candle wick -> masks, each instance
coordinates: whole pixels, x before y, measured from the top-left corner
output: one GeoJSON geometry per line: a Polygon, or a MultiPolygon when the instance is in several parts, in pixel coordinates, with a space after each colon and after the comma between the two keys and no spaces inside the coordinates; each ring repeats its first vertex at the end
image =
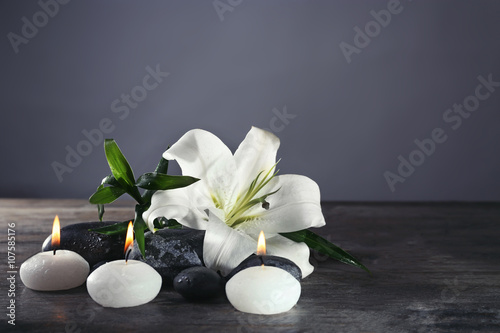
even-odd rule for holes
{"type": "Polygon", "coordinates": [[[54,256],[56,253],[57,248],[54,248],[53,253],[54,256]]]}
{"type": "Polygon", "coordinates": [[[130,246],[126,253],[125,257],[125,261],[126,263],[128,262],[128,258],[132,250],[132,249],[130,246]]]}
{"type": "Polygon", "coordinates": [[[263,267],[265,263],[264,264],[264,260],[263,256],[259,256],[260,260],[262,264],[263,267]]]}

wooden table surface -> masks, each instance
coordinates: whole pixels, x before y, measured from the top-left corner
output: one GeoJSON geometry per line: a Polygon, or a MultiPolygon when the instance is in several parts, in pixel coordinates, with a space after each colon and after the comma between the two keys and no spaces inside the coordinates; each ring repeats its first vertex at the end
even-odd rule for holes
{"type": "MultiPolygon", "coordinates": [[[[60,216],[62,226],[83,221],[95,221],[97,217],[96,208],[83,200],[38,200],[0,199],[0,215],[3,236],[0,242],[0,250],[2,254],[1,303],[3,311],[0,332],[167,332],[405,332],[500,332],[500,203],[323,203],[323,210],[328,225],[315,231],[355,255],[374,273],[372,277],[363,271],[314,254],[310,258],[316,268],[313,274],[302,281],[302,295],[297,305],[287,313],[270,316],[251,315],[236,311],[223,296],[215,301],[194,303],[185,300],[172,290],[162,290],[154,301],[140,307],[117,309],[103,308],[91,300],[84,286],[69,291],[53,292],[38,292],[25,288],[16,273],[15,297],[8,297],[7,239],[8,223],[15,222],[16,245],[15,250],[16,266],[41,249],[42,242],[51,231],[52,221],[56,213],[60,216]],[[8,324],[7,307],[11,299],[15,300],[15,326],[8,324]]],[[[128,202],[120,202],[107,208],[105,220],[125,220],[133,217],[133,205],[128,202]]]]}

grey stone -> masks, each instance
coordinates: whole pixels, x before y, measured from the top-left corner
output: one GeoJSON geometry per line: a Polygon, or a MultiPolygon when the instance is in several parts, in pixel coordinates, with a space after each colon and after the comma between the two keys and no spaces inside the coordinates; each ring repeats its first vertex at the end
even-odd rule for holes
{"type": "Polygon", "coordinates": [[[203,242],[205,233],[204,231],[189,229],[160,229],[156,233],[148,232],[145,233],[145,250],[146,258],[142,257],[136,241],[128,258],[143,261],[155,268],[162,277],[164,282],[171,285],[175,276],[185,269],[190,267],[203,265],[203,242]]]}

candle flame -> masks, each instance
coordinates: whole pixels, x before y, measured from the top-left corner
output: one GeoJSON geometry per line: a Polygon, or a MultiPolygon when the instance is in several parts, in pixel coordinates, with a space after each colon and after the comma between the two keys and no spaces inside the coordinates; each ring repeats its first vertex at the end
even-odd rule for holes
{"type": "Polygon", "coordinates": [[[259,235],[257,249],[257,255],[266,255],[266,243],[264,233],[262,230],[259,235]]]}
{"type": "Polygon", "coordinates": [[[133,244],[133,225],[131,220],[128,225],[125,244],[124,250],[124,254],[126,253],[128,248],[133,244]]]}
{"type": "Polygon", "coordinates": [[[53,222],[52,235],[51,240],[51,244],[52,248],[56,248],[60,246],[60,222],[58,216],[59,215],[56,215],[53,222]]]}

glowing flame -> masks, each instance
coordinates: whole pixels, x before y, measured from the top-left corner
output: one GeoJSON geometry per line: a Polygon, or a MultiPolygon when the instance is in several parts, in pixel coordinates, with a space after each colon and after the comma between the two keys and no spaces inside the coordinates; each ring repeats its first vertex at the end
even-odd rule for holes
{"type": "Polygon", "coordinates": [[[124,253],[126,253],[128,248],[133,244],[133,225],[131,220],[128,225],[125,244],[124,251],[124,253]]]}
{"type": "Polygon", "coordinates": [[[56,248],[60,246],[60,222],[58,217],[56,214],[53,224],[51,242],[51,244],[52,248],[56,248]]]}
{"type": "Polygon", "coordinates": [[[266,244],[265,237],[263,231],[261,231],[259,235],[257,249],[257,255],[266,255],[266,244]]]}

